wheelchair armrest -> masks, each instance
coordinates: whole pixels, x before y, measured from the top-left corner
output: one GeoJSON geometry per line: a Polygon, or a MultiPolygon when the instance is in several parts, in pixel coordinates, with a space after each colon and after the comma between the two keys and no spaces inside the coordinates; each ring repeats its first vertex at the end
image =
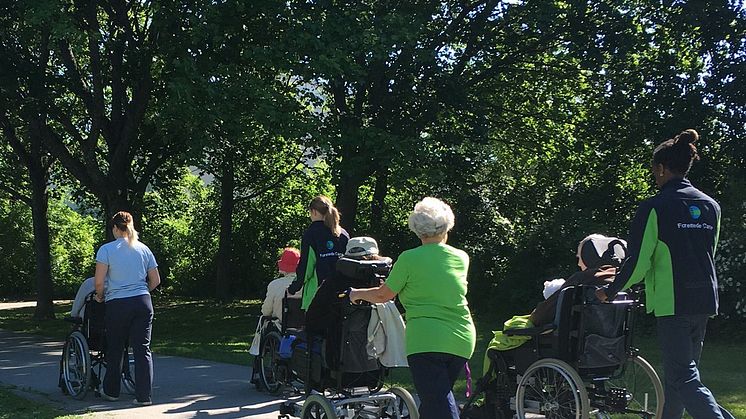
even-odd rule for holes
{"type": "Polygon", "coordinates": [[[503,330],[503,334],[507,336],[536,336],[553,331],[556,327],[552,324],[548,324],[543,326],[530,328],[518,329],[507,329],[503,330]]]}
{"type": "Polygon", "coordinates": [[[83,318],[79,317],[76,317],[68,316],[64,318],[64,321],[71,322],[69,323],[77,324],[79,325],[83,323],[83,318]]]}

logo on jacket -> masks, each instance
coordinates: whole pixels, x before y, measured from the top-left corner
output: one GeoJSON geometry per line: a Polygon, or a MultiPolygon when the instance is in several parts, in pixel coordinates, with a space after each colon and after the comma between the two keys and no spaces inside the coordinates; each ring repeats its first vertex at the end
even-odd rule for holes
{"type": "Polygon", "coordinates": [[[700,208],[695,205],[690,205],[689,210],[690,214],[693,220],[696,220],[700,218],[702,213],[700,208]]]}
{"type": "Polygon", "coordinates": [[[328,250],[332,250],[334,248],[334,244],[333,241],[330,240],[326,242],[326,247],[328,250]]]}

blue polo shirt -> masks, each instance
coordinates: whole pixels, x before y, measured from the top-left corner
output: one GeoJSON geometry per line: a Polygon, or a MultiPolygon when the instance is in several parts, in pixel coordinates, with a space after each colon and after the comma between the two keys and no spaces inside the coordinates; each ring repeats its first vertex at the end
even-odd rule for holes
{"type": "Polygon", "coordinates": [[[108,265],[108,270],[105,279],[105,301],[149,294],[147,279],[147,272],[158,266],[151,250],[144,244],[138,241],[131,247],[125,238],[120,238],[112,242],[102,245],[97,252],[96,261],[108,265]]]}

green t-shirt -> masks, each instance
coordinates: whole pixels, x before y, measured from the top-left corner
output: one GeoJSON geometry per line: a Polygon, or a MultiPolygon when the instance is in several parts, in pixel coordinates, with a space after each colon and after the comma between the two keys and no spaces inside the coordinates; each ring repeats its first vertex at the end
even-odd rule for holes
{"type": "Polygon", "coordinates": [[[426,352],[436,352],[452,354],[469,359],[473,353],[476,341],[476,333],[466,299],[469,258],[465,252],[445,244],[427,244],[401,253],[386,282],[387,286],[398,295],[406,311],[406,347],[408,355],[426,352]]]}

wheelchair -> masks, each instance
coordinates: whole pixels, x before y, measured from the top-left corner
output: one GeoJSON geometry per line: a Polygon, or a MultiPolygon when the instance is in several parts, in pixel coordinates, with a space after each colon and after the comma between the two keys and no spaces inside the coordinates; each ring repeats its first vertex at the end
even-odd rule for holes
{"type": "Polygon", "coordinates": [[[664,398],[663,387],[656,372],[633,345],[634,314],[642,306],[639,289],[621,294],[612,302],[600,303],[595,296],[595,287],[577,286],[564,288],[559,296],[554,324],[526,329],[507,329],[502,332],[509,336],[531,336],[530,340],[517,348],[507,351],[488,350],[489,368],[462,410],[462,418],[498,419],[511,418],[516,414],[518,418],[537,417],[557,419],[622,418],[637,418],[650,419],[662,416],[664,398]],[[476,402],[478,398],[483,399],[480,406],[476,402]]]}
{"type": "MultiPolygon", "coordinates": [[[[372,307],[366,304],[353,304],[346,300],[341,309],[341,322],[334,338],[323,339],[306,333],[302,325],[303,313],[300,309],[300,300],[285,298],[283,304],[283,318],[280,330],[269,330],[262,338],[260,345],[260,376],[263,384],[270,393],[278,394],[284,388],[291,394],[307,396],[302,404],[289,400],[282,403],[279,410],[279,418],[299,417],[304,419],[373,418],[419,419],[417,407],[412,396],[406,389],[395,387],[384,389],[384,381],[390,371],[377,360],[369,356],[366,347],[368,343],[368,328],[372,307]]],[[[362,275],[370,275],[372,284],[378,284],[381,276],[389,273],[375,261],[355,261],[362,275]]]]}
{"type": "MultiPolygon", "coordinates": [[[[94,390],[96,397],[100,396],[99,389],[106,367],[105,356],[106,346],[104,315],[105,317],[105,304],[95,301],[93,292],[86,297],[83,317],[68,317],[64,319],[73,324],[72,330],[65,339],[60,366],[60,374],[59,385],[63,392],[76,399],[83,399],[89,390],[94,390]]],[[[135,395],[135,382],[132,374],[133,366],[129,348],[125,348],[121,376],[123,392],[135,395]]]]}

